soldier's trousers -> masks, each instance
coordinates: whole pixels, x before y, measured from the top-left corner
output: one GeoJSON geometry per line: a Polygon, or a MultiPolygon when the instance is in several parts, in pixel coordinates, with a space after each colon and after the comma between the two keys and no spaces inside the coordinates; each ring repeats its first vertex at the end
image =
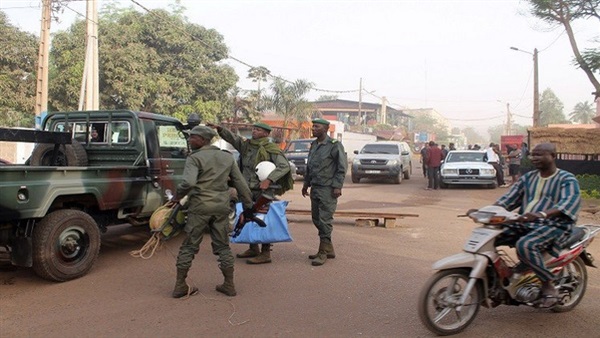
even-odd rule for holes
{"type": "Polygon", "coordinates": [[[310,192],[312,221],[318,230],[318,234],[321,240],[330,241],[333,228],[332,224],[333,220],[333,216],[337,207],[337,198],[332,197],[332,192],[333,188],[329,186],[312,186],[310,192]]]}
{"type": "Polygon", "coordinates": [[[184,229],[187,235],[181,246],[177,259],[176,267],[179,269],[189,269],[195,256],[199,250],[199,246],[202,240],[207,226],[210,232],[212,249],[213,254],[218,256],[218,260],[220,268],[229,268],[234,266],[234,258],[229,245],[229,239],[228,230],[229,222],[228,215],[204,215],[196,214],[189,212],[188,219],[184,229]]]}

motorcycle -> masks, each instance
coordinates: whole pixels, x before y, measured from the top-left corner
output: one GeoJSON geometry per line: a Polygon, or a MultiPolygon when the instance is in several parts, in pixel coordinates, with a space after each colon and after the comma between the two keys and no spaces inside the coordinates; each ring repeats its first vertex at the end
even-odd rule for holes
{"type": "MultiPolygon", "coordinates": [[[[438,270],[427,282],[420,293],[418,308],[419,316],[423,324],[431,331],[439,335],[449,335],[459,333],[469,326],[475,318],[481,306],[492,308],[501,305],[524,305],[539,308],[543,307],[541,282],[532,270],[526,264],[515,262],[508,253],[494,246],[495,239],[503,232],[503,225],[519,220],[520,215],[498,206],[488,206],[465,215],[483,226],[475,228],[463,248],[464,252],[444,258],[434,263],[433,269],[438,270]]],[[[554,312],[564,312],[572,310],[583,298],[587,285],[587,266],[595,267],[593,263],[594,258],[585,250],[600,231],[600,225],[574,225],[571,235],[556,258],[545,252],[544,257],[546,266],[556,275],[555,286],[559,292],[558,303],[548,308],[554,312]]]]}

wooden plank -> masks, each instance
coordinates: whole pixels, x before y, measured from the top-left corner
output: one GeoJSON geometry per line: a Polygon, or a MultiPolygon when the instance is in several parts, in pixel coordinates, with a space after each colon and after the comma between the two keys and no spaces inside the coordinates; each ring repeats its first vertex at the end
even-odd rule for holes
{"type": "MultiPolygon", "coordinates": [[[[335,212],[334,216],[343,217],[371,218],[375,217],[378,218],[387,218],[394,219],[406,217],[419,217],[418,214],[392,213],[371,212],[361,211],[351,211],[341,210],[335,212]]],[[[286,209],[286,214],[301,215],[311,215],[311,210],[288,209],[290,208],[286,209]]]]}

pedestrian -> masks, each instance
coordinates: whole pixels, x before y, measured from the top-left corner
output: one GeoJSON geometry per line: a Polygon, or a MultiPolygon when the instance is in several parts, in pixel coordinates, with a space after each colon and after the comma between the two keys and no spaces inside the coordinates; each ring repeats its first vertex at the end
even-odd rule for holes
{"type": "Polygon", "coordinates": [[[489,147],[486,150],[486,154],[487,162],[493,166],[496,171],[496,179],[498,187],[507,187],[504,181],[504,175],[502,166],[500,163],[500,158],[494,148],[495,147],[494,143],[490,143],[489,147]]]}
{"type": "Polygon", "coordinates": [[[229,183],[235,188],[244,207],[244,215],[253,205],[249,188],[231,154],[221,151],[218,147],[211,145],[211,140],[216,134],[211,128],[204,126],[196,126],[189,133],[188,141],[192,152],[186,159],[182,182],[177,186],[177,193],[173,203],[187,195],[189,196],[187,222],[184,228],[187,235],[181,245],[176,264],[177,270],[177,280],[171,297],[180,298],[186,295],[192,295],[198,292],[197,287],[189,287],[186,283],[186,279],[193,260],[199,250],[199,246],[202,241],[204,232],[208,228],[212,243],[212,253],[218,256],[219,267],[224,277],[224,283],[216,286],[216,290],[229,296],[236,296],[234,281],[234,259],[229,244],[229,228],[230,200],[229,183]]]}
{"type": "Polygon", "coordinates": [[[425,143],[424,144],[420,151],[421,157],[420,162],[421,160],[423,174],[424,178],[427,178],[427,153],[428,145],[429,144],[425,143]]]}
{"type": "Polygon", "coordinates": [[[306,172],[302,192],[303,197],[310,196],[312,221],[318,230],[318,234],[320,241],[318,252],[310,256],[312,266],[319,266],[324,264],[328,258],[336,258],[332,242],[333,216],[337,207],[338,198],[342,195],[342,189],[347,170],[347,158],[343,145],[339,141],[328,136],[330,122],[321,118],[312,120],[312,135],[317,138],[312,143],[309,151],[306,172]]]}
{"type": "Polygon", "coordinates": [[[509,165],[509,174],[511,177],[511,185],[516,183],[520,172],[521,150],[515,145],[507,145],[507,150],[508,156],[507,154],[509,165]]]}
{"type": "Polygon", "coordinates": [[[442,151],[437,145],[434,141],[430,141],[427,153],[428,182],[427,190],[435,189],[435,190],[439,189],[440,185],[440,179],[439,170],[442,162],[444,158],[442,151]]]}
{"type": "MultiPolygon", "coordinates": [[[[252,194],[252,198],[255,202],[263,193],[270,199],[274,199],[274,195],[282,195],[284,192],[293,188],[293,178],[290,170],[290,166],[289,162],[279,147],[268,138],[273,128],[263,122],[253,124],[251,139],[246,139],[238,135],[233,134],[229,129],[209,123],[206,125],[217,130],[219,135],[227,142],[231,144],[240,154],[239,158],[241,171],[249,186],[252,194]],[[275,164],[276,168],[269,174],[267,178],[261,181],[258,176],[256,170],[257,164],[263,161],[269,161],[275,164]],[[276,183],[281,187],[276,191],[270,191],[270,185],[276,183]]],[[[272,245],[269,243],[263,243],[260,249],[258,244],[250,244],[249,248],[242,253],[235,255],[239,258],[249,258],[246,262],[249,264],[263,264],[272,262],[271,255],[271,249],[272,245]]]]}
{"type": "Polygon", "coordinates": [[[455,150],[456,150],[455,144],[451,142],[450,144],[449,142],[449,149],[450,151],[455,150]]]}
{"type": "Polygon", "coordinates": [[[448,148],[447,150],[446,145],[443,144],[442,143],[441,148],[443,159],[445,159],[448,153],[448,148]]]}
{"type": "Polygon", "coordinates": [[[569,237],[576,222],[581,203],[580,198],[580,189],[577,179],[570,172],[556,168],[556,148],[554,144],[548,143],[543,143],[536,146],[531,153],[531,160],[536,169],[525,173],[511,188],[506,194],[498,199],[495,204],[503,207],[508,210],[519,209],[519,214],[523,215],[517,223],[509,224],[496,240],[495,246],[506,245],[515,247],[519,258],[522,263],[532,268],[542,284],[542,307],[550,307],[555,305],[560,297],[554,283],[561,276],[556,276],[545,264],[544,252],[548,252],[556,258],[569,237]]]}
{"type": "Polygon", "coordinates": [[[481,148],[481,146],[477,144],[473,145],[472,151],[473,150],[480,150],[481,148]]]}

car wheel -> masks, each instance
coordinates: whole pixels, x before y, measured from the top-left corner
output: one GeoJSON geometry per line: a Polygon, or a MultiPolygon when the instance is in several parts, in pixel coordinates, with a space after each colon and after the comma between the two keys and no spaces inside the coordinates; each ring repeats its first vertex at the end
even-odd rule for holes
{"type": "Polygon", "coordinates": [[[404,173],[403,175],[403,171],[401,168],[398,174],[394,179],[394,184],[401,184],[403,177],[404,173]]]}
{"type": "Polygon", "coordinates": [[[408,170],[404,171],[404,177],[402,178],[406,179],[410,179],[410,177],[412,173],[412,166],[413,165],[409,164],[408,170]]]}
{"type": "Polygon", "coordinates": [[[447,184],[440,180],[440,181],[439,185],[441,189],[446,189],[448,188],[448,184],[447,184]]]}
{"type": "Polygon", "coordinates": [[[351,175],[352,183],[360,183],[360,177],[357,176],[353,174],[351,175]]]}

